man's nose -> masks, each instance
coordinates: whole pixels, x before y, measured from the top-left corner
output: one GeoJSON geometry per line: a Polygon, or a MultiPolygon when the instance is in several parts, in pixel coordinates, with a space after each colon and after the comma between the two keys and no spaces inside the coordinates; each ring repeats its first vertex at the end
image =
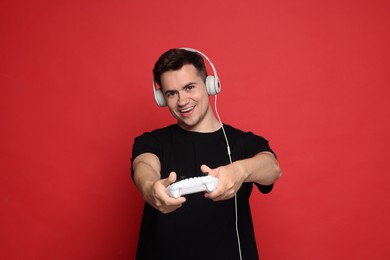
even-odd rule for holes
{"type": "Polygon", "coordinates": [[[182,92],[181,91],[178,95],[178,105],[181,106],[186,105],[188,102],[188,95],[186,93],[182,92]]]}

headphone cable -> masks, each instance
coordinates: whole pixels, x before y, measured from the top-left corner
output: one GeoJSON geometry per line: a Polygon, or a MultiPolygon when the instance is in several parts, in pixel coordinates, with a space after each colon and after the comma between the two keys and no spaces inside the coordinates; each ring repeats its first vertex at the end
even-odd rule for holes
{"type": "MultiPolygon", "coordinates": [[[[227,147],[227,151],[230,163],[231,164],[232,163],[231,152],[229,143],[224,127],[218,112],[217,105],[217,96],[219,95],[215,95],[214,100],[214,106],[215,112],[219,121],[221,125],[221,128],[223,132],[227,147]]],[[[240,260],[242,260],[241,245],[239,232],[238,223],[238,211],[237,192],[234,196],[235,206],[235,226],[237,239],[238,247],[239,252],[240,260]]]]}

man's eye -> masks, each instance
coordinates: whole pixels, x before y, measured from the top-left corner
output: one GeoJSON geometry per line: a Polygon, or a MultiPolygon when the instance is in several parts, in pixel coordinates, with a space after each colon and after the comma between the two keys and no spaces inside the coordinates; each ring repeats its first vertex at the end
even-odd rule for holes
{"type": "Polygon", "coordinates": [[[167,97],[171,97],[176,93],[172,92],[168,92],[170,91],[166,92],[166,95],[167,97]]]}
{"type": "Polygon", "coordinates": [[[190,85],[186,87],[186,90],[189,91],[193,89],[195,87],[192,85],[190,85]]]}

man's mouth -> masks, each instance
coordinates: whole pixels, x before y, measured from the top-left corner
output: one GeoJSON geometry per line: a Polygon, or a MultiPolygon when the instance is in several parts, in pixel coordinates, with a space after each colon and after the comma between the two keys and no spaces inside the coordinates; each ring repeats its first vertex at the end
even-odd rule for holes
{"type": "Polygon", "coordinates": [[[179,110],[181,113],[186,113],[191,111],[191,109],[192,111],[194,107],[190,107],[188,108],[187,108],[179,110]]]}

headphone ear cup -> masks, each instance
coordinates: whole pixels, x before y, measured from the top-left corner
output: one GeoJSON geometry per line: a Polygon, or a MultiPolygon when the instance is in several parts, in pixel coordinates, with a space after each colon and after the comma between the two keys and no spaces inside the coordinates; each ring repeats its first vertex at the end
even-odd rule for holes
{"type": "Polygon", "coordinates": [[[212,76],[207,76],[206,81],[206,85],[207,93],[210,95],[215,95],[219,93],[221,89],[220,90],[220,85],[218,79],[216,77],[212,76]]]}
{"type": "Polygon", "coordinates": [[[156,90],[155,88],[155,97],[156,103],[157,103],[159,107],[163,107],[167,105],[164,98],[162,91],[160,89],[156,90]]]}
{"type": "Polygon", "coordinates": [[[165,100],[164,97],[163,93],[161,89],[157,89],[157,86],[155,81],[153,77],[152,84],[154,96],[156,102],[159,107],[163,107],[167,105],[165,100]]]}

